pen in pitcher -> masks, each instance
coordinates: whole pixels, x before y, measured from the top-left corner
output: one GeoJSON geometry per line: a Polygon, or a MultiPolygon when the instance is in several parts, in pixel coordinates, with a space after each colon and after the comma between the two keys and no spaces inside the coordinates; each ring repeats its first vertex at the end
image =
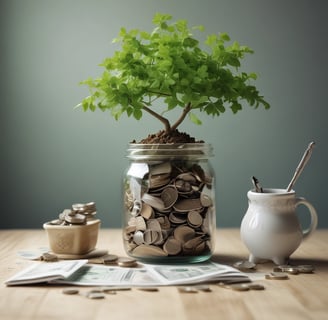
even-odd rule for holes
{"type": "Polygon", "coordinates": [[[254,176],[252,178],[252,182],[255,188],[255,191],[259,193],[263,193],[263,189],[260,184],[258,179],[254,176]]]}

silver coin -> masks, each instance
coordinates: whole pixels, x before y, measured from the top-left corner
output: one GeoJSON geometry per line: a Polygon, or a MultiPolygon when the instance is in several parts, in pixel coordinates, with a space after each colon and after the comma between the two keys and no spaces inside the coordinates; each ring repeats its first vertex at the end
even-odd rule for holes
{"type": "Polygon", "coordinates": [[[299,274],[299,271],[297,267],[294,267],[286,265],[283,265],[273,268],[273,272],[284,272],[290,274],[295,274],[293,275],[299,274]]]}
{"type": "Polygon", "coordinates": [[[256,264],[252,262],[248,261],[239,261],[235,263],[234,262],[233,267],[239,270],[247,271],[252,270],[254,270],[256,268],[256,264]]]}
{"type": "Polygon", "coordinates": [[[143,201],[152,207],[160,211],[164,210],[165,207],[164,204],[163,200],[157,197],[151,195],[147,193],[145,193],[142,198],[143,201]]]}
{"type": "Polygon", "coordinates": [[[140,245],[144,243],[144,233],[141,231],[136,231],[133,236],[133,241],[138,245],[140,245]]]}
{"type": "Polygon", "coordinates": [[[178,288],[179,292],[184,293],[198,293],[198,291],[195,287],[191,286],[186,286],[184,287],[180,287],[178,288]]]}
{"type": "Polygon", "coordinates": [[[315,269],[313,265],[299,265],[296,267],[299,272],[302,273],[313,273],[315,269]]]}
{"type": "Polygon", "coordinates": [[[84,224],[86,223],[86,219],[85,215],[80,214],[76,214],[72,216],[70,215],[69,215],[65,217],[65,221],[72,224],[84,224]]]}

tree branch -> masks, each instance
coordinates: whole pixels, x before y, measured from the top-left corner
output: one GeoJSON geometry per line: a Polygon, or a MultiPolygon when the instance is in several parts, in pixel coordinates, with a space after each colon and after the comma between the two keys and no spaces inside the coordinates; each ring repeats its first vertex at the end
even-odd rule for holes
{"type": "Polygon", "coordinates": [[[168,119],[162,116],[156,112],[144,105],[143,107],[143,111],[144,110],[150,114],[163,123],[165,127],[165,131],[167,132],[171,131],[171,127],[169,122],[168,119]]]}
{"type": "Polygon", "coordinates": [[[170,130],[173,131],[177,129],[177,128],[183,121],[192,108],[191,103],[188,103],[184,108],[182,113],[178,120],[172,125],[170,130]]]}

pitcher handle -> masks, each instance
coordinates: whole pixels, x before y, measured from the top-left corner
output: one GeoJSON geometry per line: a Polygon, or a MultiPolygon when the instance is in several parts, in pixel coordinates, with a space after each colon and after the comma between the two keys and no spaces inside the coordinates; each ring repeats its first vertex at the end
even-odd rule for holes
{"type": "Polygon", "coordinates": [[[318,220],[316,209],[313,206],[313,205],[304,198],[297,198],[296,201],[296,207],[300,205],[303,205],[307,207],[309,211],[311,217],[311,221],[310,225],[308,229],[302,231],[303,233],[303,239],[305,239],[309,237],[315,230],[317,228],[318,220]]]}

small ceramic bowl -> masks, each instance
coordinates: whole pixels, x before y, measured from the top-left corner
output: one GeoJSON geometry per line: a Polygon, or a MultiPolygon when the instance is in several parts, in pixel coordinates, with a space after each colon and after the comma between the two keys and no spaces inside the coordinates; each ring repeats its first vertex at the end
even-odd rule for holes
{"type": "Polygon", "coordinates": [[[85,225],[54,225],[49,222],[44,223],[43,227],[46,231],[48,236],[49,243],[51,251],[56,254],[61,254],[82,255],[94,250],[97,242],[98,237],[98,233],[100,226],[100,219],[89,220],[85,225]]]}

